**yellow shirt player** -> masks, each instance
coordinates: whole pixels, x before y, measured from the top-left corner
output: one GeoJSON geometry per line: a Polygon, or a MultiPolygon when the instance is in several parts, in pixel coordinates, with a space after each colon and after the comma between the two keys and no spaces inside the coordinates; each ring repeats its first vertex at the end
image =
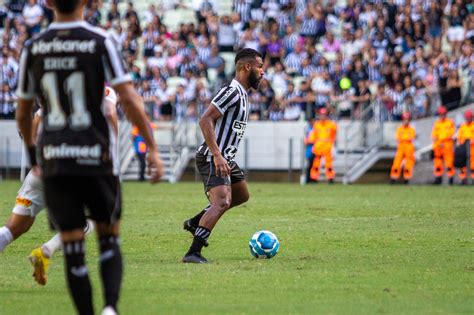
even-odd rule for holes
{"type": "Polygon", "coordinates": [[[329,183],[334,182],[335,173],[332,164],[332,148],[336,138],[337,128],[336,124],[328,118],[328,112],[326,108],[321,108],[319,115],[319,120],[314,123],[312,132],[309,137],[309,142],[314,143],[312,151],[315,157],[310,172],[310,178],[314,181],[318,182],[320,172],[321,160],[323,157],[325,161],[326,177],[329,183]]]}
{"type": "MultiPolygon", "coordinates": [[[[473,113],[469,110],[464,113],[465,122],[460,127],[458,132],[457,143],[458,145],[462,145],[468,140],[470,140],[470,159],[469,163],[470,167],[471,177],[474,181],[474,130],[473,113]]],[[[467,167],[462,167],[459,176],[461,180],[463,185],[467,184],[467,167]]]]}
{"type": "Polygon", "coordinates": [[[391,178],[391,183],[393,183],[400,178],[402,166],[403,163],[403,177],[406,185],[412,177],[415,160],[415,152],[414,141],[416,137],[416,132],[414,127],[410,126],[410,122],[411,116],[409,112],[402,113],[403,124],[399,126],[396,132],[396,139],[398,143],[397,150],[393,163],[390,176],[391,178]]]}
{"type": "Polygon", "coordinates": [[[454,122],[450,119],[446,117],[447,111],[445,107],[441,106],[438,110],[438,114],[440,117],[434,124],[432,132],[433,147],[434,159],[433,157],[434,169],[433,171],[435,179],[434,184],[441,184],[444,171],[444,167],[446,167],[450,185],[453,184],[453,178],[455,173],[454,164],[454,145],[453,138],[456,130],[454,122]]]}

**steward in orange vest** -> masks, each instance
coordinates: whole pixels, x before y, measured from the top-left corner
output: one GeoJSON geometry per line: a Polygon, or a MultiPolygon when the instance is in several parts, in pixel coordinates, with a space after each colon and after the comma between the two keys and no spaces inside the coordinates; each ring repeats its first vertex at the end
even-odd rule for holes
{"type": "Polygon", "coordinates": [[[414,127],[410,126],[410,122],[411,116],[409,112],[405,112],[402,114],[403,124],[397,128],[396,133],[396,139],[398,143],[397,150],[392,166],[390,175],[391,179],[391,183],[393,183],[400,178],[402,167],[403,163],[403,174],[404,182],[407,184],[412,177],[415,160],[415,149],[413,141],[415,140],[416,136],[416,132],[414,127]]]}

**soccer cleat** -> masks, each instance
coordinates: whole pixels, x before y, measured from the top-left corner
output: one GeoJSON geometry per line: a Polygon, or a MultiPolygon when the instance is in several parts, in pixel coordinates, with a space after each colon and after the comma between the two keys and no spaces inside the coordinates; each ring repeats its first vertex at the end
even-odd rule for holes
{"type": "Polygon", "coordinates": [[[47,273],[49,266],[49,258],[46,257],[43,252],[41,248],[35,248],[31,253],[29,257],[29,259],[33,267],[33,276],[36,282],[41,285],[45,285],[47,281],[47,273]]]}
{"type": "Polygon", "coordinates": [[[103,310],[101,314],[102,315],[116,315],[118,314],[113,307],[109,306],[106,306],[103,310]]]}
{"type": "Polygon", "coordinates": [[[405,185],[408,185],[409,184],[409,180],[405,179],[404,182],[405,185]]]}
{"type": "Polygon", "coordinates": [[[454,183],[454,179],[455,178],[451,177],[449,179],[449,185],[453,185],[454,183]]]}
{"type": "Polygon", "coordinates": [[[334,179],[329,179],[328,182],[329,184],[333,184],[334,183],[334,179]]]}
{"type": "Polygon", "coordinates": [[[199,264],[204,263],[208,263],[207,259],[203,257],[200,253],[191,253],[193,254],[188,254],[183,257],[182,262],[185,263],[194,263],[199,264]]]}
{"type": "Polygon", "coordinates": [[[433,181],[433,185],[441,185],[442,181],[442,178],[440,177],[436,177],[434,183],[433,181]]]}
{"type": "Polygon", "coordinates": [[[183,221],[183,229],[188,231],[194,236],[196,229],[196,227],[191,224],[191,220],[190,219],[183,221]]]}

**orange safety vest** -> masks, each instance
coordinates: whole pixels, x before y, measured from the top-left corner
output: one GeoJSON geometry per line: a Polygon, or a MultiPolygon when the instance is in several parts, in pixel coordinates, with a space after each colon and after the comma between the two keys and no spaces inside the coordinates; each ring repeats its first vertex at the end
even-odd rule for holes
{"type": "Polygon", "coordinates": [[[329,120],[322,120],[314,122],[313,129],[309,137],[309,143],[323,142],[327,142],[334,143],[336,138],[337,129],[337,125],[333,121],[329,120]]]}
{"type": "Polygon", "coordinates": [[[455,125],[454,123],[451,119],[447,118],[445,119],[440,119],[436,121],[433,127],[432,134],[432,138],[434,141],[441,142],[449,140],[453,140],[452,139],[455,133],[455,125]]]}
{"type": "Polygon", "coordinates": [[[466,140],[470,140],[471,147],[473,144],[474,146],[474,122],[470,122],[472,123],[464,123],[460,126],[458,134],[458,144],[464,144],[466,140]]]}
{"type": "Polygon", "coordinates": [[[397,128],[396,133],[396,140],[400,143],[407,143],[407,142],[411,143],[416,137],[416,132],[414,128],[409,125],[407,126],[402,125],[397,128]]]}

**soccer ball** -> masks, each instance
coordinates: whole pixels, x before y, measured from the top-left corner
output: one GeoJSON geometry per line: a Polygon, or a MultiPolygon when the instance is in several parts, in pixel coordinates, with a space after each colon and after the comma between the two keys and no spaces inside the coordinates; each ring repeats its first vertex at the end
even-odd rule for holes
{"type": "Polygon", "coordinates": [[[279,249],[279,242],[275,234],[269,231],[263,230],[255,233],[252,237],[249,242],[250,253],[257,258],[271,258],[276,255],[279,249]]]}

